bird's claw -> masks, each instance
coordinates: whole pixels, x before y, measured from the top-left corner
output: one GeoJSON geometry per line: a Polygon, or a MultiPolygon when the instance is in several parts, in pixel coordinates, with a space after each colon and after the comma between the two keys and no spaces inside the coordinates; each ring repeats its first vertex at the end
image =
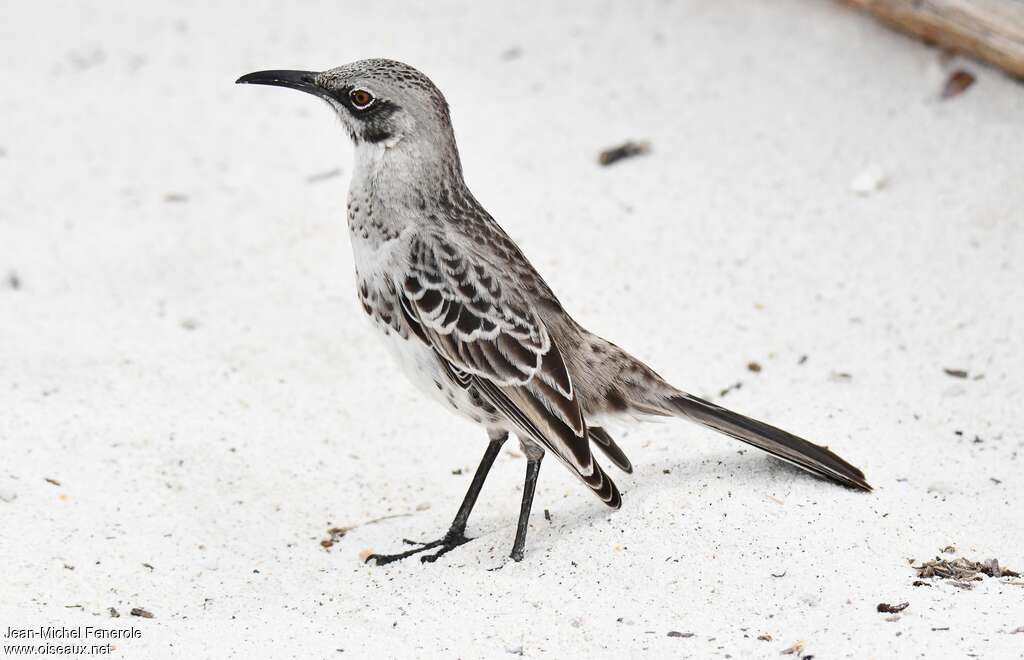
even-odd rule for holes
{"type": "Polygon", "coordinates": [[[420,542],[402,538],[404,544],[420,546],[404,552],[389,555],[385,554],[371,554],[366,557],[365,563],[372,561],[379,566],[402,560],[417,554],[433,548],[439,548],[435,552],[420,556],[421,563],[432,563],[447,553],[471,540],[462,533],[450,532],[441,539],[429,542],[420,542]]]}

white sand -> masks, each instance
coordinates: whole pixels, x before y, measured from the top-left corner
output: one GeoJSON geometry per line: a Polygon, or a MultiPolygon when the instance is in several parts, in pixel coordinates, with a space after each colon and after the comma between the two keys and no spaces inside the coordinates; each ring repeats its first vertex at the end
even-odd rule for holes
{"type": "Polygon", "coordinates": [[[960,98],[937,100],[946,71],[937,52],[830,2],[764,1],[549,7],[547,3],[496,11],[469,2],[401,10],[394,3],[146,3],[17,3],[0,25],[4,83],[0,133],[0,627],[135,625],[143,638],[117,644],[125,658],[376,657],[774,657],[799,639],[815,657],[1019,657],[1024,650],[1024,586],[987,578],[969,592],[944,583],[915,588],[908,560],[930,558],[952,543],[960,554],[1024,569],[1022,400],[1024,396],[1024,87],[994,71],[959,59],[979,80],[960,98]],[[620,437],[637,470],[617,478],[625,507],[611,514],[552,460],[543,469],[525,561],[496,570],[512,544],[524,462],[502,454],[470,524],[475,540],[434,565],[364,566],[360,550],[398,551],[401,537],[433,538],[447,528],[486,439],[400,381],[356,304],[343,207],[352,150],[327,108],[300,93],[232,85],[237,75],[262,68],[322,68],[381,54],[419,65],[447,92],[470,186],[543,272],[577,319],[640,356],[678,385],[707,396],[741,380],[722,402],[825,443],[862,467],[877,490],[869,496],[833,487],[683,421],[633,428],[620,437]],[[600,169],[596,152],[630,137],[651,140],[651,155],[600,169]],[[397,513],[412,514],[357,529],[325,551],[326,528],[397,513]],[[882,172],[885,184],[858,195],[850,186],[864,171],[882,172]],[[893,622],[874,607],[904,601],[911,605],[893,622]],[[132,606],[152,611],[153,620],[127,616],[132,606]],[[967,380],[946,376],[943,367],[967,369],[967,380]],[[341,176],[307,182],[338,167],[341,176]]]}

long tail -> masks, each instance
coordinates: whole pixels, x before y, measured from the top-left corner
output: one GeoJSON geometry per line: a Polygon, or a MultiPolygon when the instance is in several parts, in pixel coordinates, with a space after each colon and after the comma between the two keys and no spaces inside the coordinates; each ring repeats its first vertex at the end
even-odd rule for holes
{"type": "Polygon", "coordinates": [[[849,487],[868,491],[872,490],[861,470],[855,467],[825,447],[811,443],[780,429],[750,418],[688,394],[671,395],[668,400],[673,409],[685,417],[758,448],[814,474],[830,479],[849,487]]]}

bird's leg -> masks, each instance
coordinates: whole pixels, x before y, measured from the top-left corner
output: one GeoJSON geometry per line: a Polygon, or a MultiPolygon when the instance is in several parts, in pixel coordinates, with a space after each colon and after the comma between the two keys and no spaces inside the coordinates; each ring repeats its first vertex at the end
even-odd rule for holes
{"type": "Polygon", "coordinates": [[[517,527],[517,532],[510,557],[516,562],[523,561],[527,530],[539,471],[544,452],[539,446],[534,445],[530,446],[524,443],[523,447],[527,456],[527,465],[520,514],[517,527]]]}
{"type": "Polygon", "coordinates": [[[447,533],[440,539],[425,543],[421,543],[404,539],[404,543],[420,546],[406,552],[389,555],[371,554],[366,558],[366,562],[375,561],[378,566],[401,560],[429,549],[439,547],[438,551],[421,557],[422,562],[432,562],[453,549],[469,541],[465,534],[466,525],[474,505],[496,457],[508,436],[507,432],[490,432],[490,441],[462,503],[447,533]]]}

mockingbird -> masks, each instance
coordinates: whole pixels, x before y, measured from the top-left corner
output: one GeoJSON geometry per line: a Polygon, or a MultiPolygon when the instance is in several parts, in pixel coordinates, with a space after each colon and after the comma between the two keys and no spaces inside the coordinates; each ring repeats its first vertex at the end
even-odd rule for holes
{"type": "Polygon", "coordinates": [[[375,58],[320,72],[281,70],[261,71],[242,76],[236,82],[286,87],[310,93],[328,102],[355,144],[355,163],[347,205],[359,301],[398,363],[417,386],[449,408],[486,429],[490,442],[452,525],[442,538],[397,554],[368,557],[382,565],[435,548],[420,560],[432,561],[469,540],[465,535],[468,517],[495,458],[510,432],[516,434],[528,463],[512,559],[521,561],[539,468],[546,451],[552,453],[611,509],[621,505],[619,490],[594,457],[593,446],[621,471],[632,472],[631,463],[617,443],[599,424],[606,420],[673,416],[687,418],[756,447],[812,473],[856,489],[871,490],[861,471],[828,449],[676,389],[647,366],[611,342],[589,332],[573,320],[518,247],[476,199],[465,184],[446,99],[427,77],[407,64],[375,58]]]}

